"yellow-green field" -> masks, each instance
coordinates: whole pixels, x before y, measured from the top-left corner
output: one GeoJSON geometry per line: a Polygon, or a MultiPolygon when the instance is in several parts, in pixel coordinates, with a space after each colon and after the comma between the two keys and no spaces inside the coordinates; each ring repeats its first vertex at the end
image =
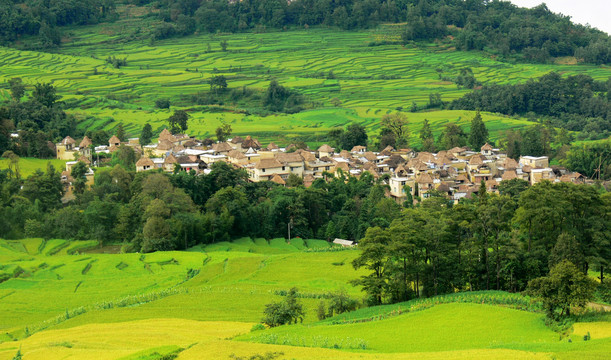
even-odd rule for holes
{"type": "MultiPolygon", "coordinates": [[[[334,324],[334,319],[351,319],[345,316],[318,322],[315,314],[319,299],[302,298],[307,314],[303,324],[251,332],[251,327],[260,321],[265,304],[283,298],[274,292],[297,286],[302,293],[315,295],[344,288],[353,297],[362,298],[360,290],[349,285],[348,281],[361,275],[349,265],[359,250],[332,250],[326,242],[319,240],[245,239],[194,248],[187,252],[163,252],[148,254],[106,254],[94,242],[32,239],[13,241],[0,240],[0,276],[7,273],[10,279],[0,284],[0,359],[11,359],[20,351],[25,359],[228,359],[273,353],[280,359],[606,359],[611,349],[611,323],[603,321],[574,324],[573,334],[564,339],[544,325],[543,314],[492,305],[483,298],[520,296],[501,292],[480,293],[472,297],[467,293],[456,302],[430,301],[425,309],[375,319],[367,322],[334,324]],[[592,340],[582,340],[588,332],[592,340]]],[[[355,317],[392,312],[394,307],[357,310],[355,317]]]]}
{"type": "MultiPolygon", "coordinates": [[[[0,48],[0,84],[13,77],[22,77],[27,84],[45,81],[57,86],[68,111],[84,121],[79,125],[84,129],[104,128],[110,131],[122,122],[130,135],[138,135],[143,125],[148,122],[158,131],[175,109],[187,109],[191,116],[188,133],[200,137],[212,136],[221,123],[230,123],[236,135],[252,134],[265,142],[273,140],[282,142],[298,135],[314,143],[331,128],[355,121],[364,124],[372,135],[377,132],[379,119],[385,114],[402,109],[409,116],[412,145],[419,143],[418,132],[425,117],[431,122],[434,133],[438,133],[445,123],[452,121],[465,125],[475,116],[471,111],[443,111],[408,113],[413,102],[424,109],[431,93],[440,93],[444,102],[455,99],[470,91],[458,88],[453,82],[440,80],[437,70],[443,70],[443,76],[456,77],[465,66],[471,68],[477,79],[484,83],[517,83],[555,71],[565,74],[588,74],[597,79],[607,79],[611,74],[609,67],[588,65],[514,64],[499,62],[482,53],[456,51],[442,46],[425,48],[404,47],[397,44],[369,46],[374,41],[398,40],[397,35],[383,27],[367,31],[341,31],[319,28],[283,32],[200,35],[154,42],[144,41],[116,42],[117,37],[144,24],[145,18],[114,23],[74,28],[56,54],[0,48]],[[272,78],[305,95],[313,102],[314,109],[291,115],[273,115],[265,116],[243,113],[261,105],[228,101],[224,105],[198,106],[187,100],[191,95],[209,90],[208,80],[215,75],[227,76],[229,90],[247,87],[259,91],[264,90],[272,78]],[[115,69],[103,60],[110,55],[128,59],[128,66],[115,69]],[[155,99],[169,98],[175,106],[168,110],[154,108],[155,99]],[[228,51],[221,52],[219,42],[228,41],[228,51]],[[341,103],[334,107],[334,98],[341,103]],[[328,80],[330,70],[334,75],[328,80]]],[[[503,130],[528,125],[526,119],[515,119],[496,114],[483,114],[493,140],[498,138],[503,130]]],[[[9,99],[8,86],[0,89],[0,98],[9,99]]]]}

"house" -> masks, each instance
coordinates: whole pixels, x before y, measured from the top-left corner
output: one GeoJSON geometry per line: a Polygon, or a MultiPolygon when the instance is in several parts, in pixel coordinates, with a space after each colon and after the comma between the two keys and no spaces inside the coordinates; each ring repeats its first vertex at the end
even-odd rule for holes
{"type": "Polygon", "coordinates": [[[230,151],[234,150],[230,143],[225,142],[222,142],[218,143],[212,144],[212,151],[213,149],[215,155],[227,155],[230,151]]]}
{"type": "Polygon", "coordinates": [[[92,152],[91,145],[93,144],[91,140],[86,135],[82,140],[79,145],[79,151],[83,156],[87,158],[91,161],[92,157],[92,152]]]}
{"type": "Polygon", "coordinates": [[[155,165],[153,161],[149,158],[145,156],[142,156],[136,163],[136,171],[138,172],[150,170],[155,168],[155,165]]]}
{"type": "Polygon", "coordinates": [[[120,140],[117,136],[113,135],[109,140],[109,147],[115,146],[118,147],[121,145],[121,141],[120,140]]]}
{"type": "Polygon", "coordinates": [[[56,144],[56,153],[57,159],[66,160],[74,160],[75,154],[77,152],[75,148],[76,141],[68,135],[61,142],[56,144]]]}
{"type": "Polygon", "coordinates": [[[288,171],[302,177],[305,169],[304,161],[301,155],[297,153],[285,153],[279,152],[275,154],[275,159],[287,167],[288,171]]]}
{"type": "Polygon", "coordinates": [[[332,242],[335,244],[341,245],[343,247],[353,247],[356,245],[354,241],[346,240],[337,238],[332,242]]]}
{"type": "Polygon", "coordinates": [[[481,147],[481,154],[485,156],[492,156],[493,154],[493,148],[490,144],[486,143],[481,147]]]}
{"type": "Polygon", "coordinates": [[[549,165],[549,158],[546,156],[535,157],[533,156],[521,156],[519,159],[519,163],[523,166],[529,166],[534,169],[538,169],[547,168],[549,165]]]}
{"type": "Polygon", "coordinates": [[[333,148],[326,144],[325,144],[321,146],[317,149],[318,155],[319,158],[326,157],[330,157],[332,156],[334,152],[334,148],[333,148]]]}
{"type": "Polygon", "coordinates": [[[350,152],[354,154],[363,154],[367,151],[365,146],[357,145],[352,148],[350,152]]]}
{"type": "Polygon", "coordinates": [[[246,169],[249,173],[250,180],[255,182],[262,181],[266,181],[271,179],[274,175],[278,174],[281,178],[286,179],[288,176],[289,172],[286,166],[275,159],[262,159],[254,166],[246,169]]]}
{"type": "Polygon", "coordinates": [[[401,204],[407,199],[407,191],[405,187],[406,185],[410,187],[410,192],[413,197],[416,187],[414,179],[412,179],[405,177],[400,177],[396,176],[398,177],[393,177],[389,178],[390,196],[392,198],[398,203],[401,204]]]}

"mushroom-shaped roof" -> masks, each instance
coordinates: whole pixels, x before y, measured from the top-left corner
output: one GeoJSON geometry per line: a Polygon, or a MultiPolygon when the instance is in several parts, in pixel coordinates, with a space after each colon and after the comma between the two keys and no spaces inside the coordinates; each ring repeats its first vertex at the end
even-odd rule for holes
{"type": "Polygon", "coordinates": [[[321,146],[320,146],[317,151],[320,152],[330,153],[334,152],[334,148],[333,148],[326,144],[325,144],[321,146]]]}
{"type": "Polygon", "coordinates": [[[272,182],[276,183],[280,185],[286,185],[286,183],[284,179],[282,179],[282,178],[279,174],[275,174],[270,180],[272,182]]]}
{"type": "Polygon", "coordinates": [[[79,145],[79,148],[86,148],[92,145],[92,141],[86,135],[82,140],[79,145]]]}
{"type": "Polygon", "coordinates": [[[139,167],[149,166],[154,167],[154,162],[149,158],[145,156],[143,156],[136,162],[136,166],[139,167]]]}

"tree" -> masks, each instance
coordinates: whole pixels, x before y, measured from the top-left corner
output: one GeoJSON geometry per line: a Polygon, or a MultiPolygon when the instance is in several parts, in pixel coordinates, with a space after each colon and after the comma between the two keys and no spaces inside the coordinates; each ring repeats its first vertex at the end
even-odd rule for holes
{"type": "Polygon", "coordinates": [[[570,316],[571,307],[584,307],[593,297],[596,285],[595,281],[587,276],[568,260],[563,260],[550,270],[549,275],[545,277],[541,277],[530,281],[528,285],[528,293],[541,298],[548,318],[555,319],[570,316]]]}
{"type": "Polygon", "coordinates": [[[170,128],[171,133],[174,134],[180,133],[182,130],[183,134],[188,128],[188,122],[189,116],[187,112],[183,110],[175,110],[173,115],[168,118],[168,121],[170,128]]]}
{"type": "Polygon", "coordinates": [[[381,124],[380,124],[383,129],[388,129],[395,137],[396,143],[396,147],[403,147],[408,145],[408,122],[407,117],[404,113],[396,112],[398,113],[384,115],[381,120],[381,124]]]}
{"type": "Polygon", "coordinates": [[[447,150],[456,147],[461,147],[466,145],[466,135],[463,130],[459,126],[454,123],[448,123],[445,127],[439,139],[439,144],[438,148],[447,150]]]}
{"type": "Polygon", "coordinates": [[[232,131],[231,125],[227,123],[224,123],[224,124],[217,128],[215,132],[216,134],[217,140],[220,142],[227,140],[227,138],[231,135],[232,131]]]}
{"type": "Polygon", "coordinates": [[[488,131],[482,119],[481,115],[478,110],[475,116],[472,120],[470,132],[469,137],[469,143],[474,151],[478,151],[488,140],[488,131]]]}
{"type": "Polygon", "coordinates": [[[22,97],[24,96],[25,92],[25,86],[23,83],[21,78],[17,77],[18,78],[12,78],[8,81],[11,93],[12,98],[17,102],[19,102],[22,97]]]}
{"type": "Polygon", "coordinates": [[[169,109],[171,104],[170,100],[166,98],[161,98],[163,99],[157,99],[155,102],[155,106],[160,109],[169,109]]]}
{"type": "Polygon", "coordinates": [[[118,165],[122,166],[124,169],[132,171],[135,170],[135,164],[137,160],[137,156],[135,151],[131,146],[121,145],[112,155],[111,165],[113,166],[118,165]]]}
{"type": "Polygon", "coordinates": [[[80,161],[72,166],[71,175],[74,180],[73,186],[75,194],[80,195],[84,193],[86,186],[86,179],[85,175],[88,170],[88,166],[84,162],[80,161]]]}
{"type": "Polygon", "coordinates": [[[52,107],[60,97],[56,93],[57,89],[50,83],[37,83],[34,90],[32,94],[34,99],[43,105],[47,107],[52,107]]]}
{"type": "Polygon", "coordinates": [[[340,147],[343,149],[349,150],[358,145],[366,146],[368,137],[365,127],[363,125],[352,123],[345,128],[347,129],[341,133],[340,140],[340,147]]]}
{"type": "Polygon", "coordinates": [[[126,140],[126,136],[124,128],[122,123],[118,123],[120,124],[117,126],[116,134],[115,134],[120,141],[123,142],[126,140]]]}
{"type": "Polygon", "coordinates": [[[303,185],[303,178],[298,175],[294,173],[290,173],[286,181],[286,185],[289,187],[295,187],[303,185]]]}
{"type": "Polygon", "coordinates": [[[217,75],[219,76],[214,76],[209,80],[210,90],[216,92],[214,93],[218,95],[219,90],[221,93],[227,89],[227,82],[225,76],[221,75],[217,75]]]}
{"type": "Polygon", "coordinates": [[[152,127],[149,123],[146,123],[143,128],[140,137],[140,144],[143,145],[147,145],[151,143],[151,140],[153,136],[152,127]]]}
{"type": "Polygon", "coordinates": [[[276,80],[272,80],[269,85],[264,97],[263,103],[265,107],[272,111],[283,111],[286,101],[290,95],[290,91],[286,88],[278,83],[276,80]]]}
{"type": "Polygon", "coordinates": [[[358,301],[347,294],[345,290],[342,289],[336,292],[329,293],[329,297],[328,316],[331,316],[354,310],[358,307],[358,301]]]}
{"type": "Polygon", "coordinates": [[[224,52],[228,51],[227,50],[228,42],[226,40],[222,40],[220,43],[221,49],[224,52]]]}
{"type": "Polygon", "coordinates": [[[293,287],[288,292],[284,301],[267,304],[265,305],[264,316],[262,322],[270,327],[274,327],[287,324],[296,323],[303,320],[305,313],[301,304],[297,299],[297,288],[293,287]]]}
{"type": "Polygon", "coordinates": [[[19,163],[20,157],[13,152],[14,151],[6,150],[2,155],[2,157],[9,159],[8,167],[9,175],[9,176],[13,177],[13,175],[16,179],[20,179],[20,170],[19,163]]]}
{"type": "Polygon", "coordinates": [[[419,135],[422,142],[422,151],[431,152],[435,151],[434,137],[428,120],[426,118],[423,123],[423,126],[420,131],[420,135],[419,135]]]}
{"type": "Polygon", "coordinates": [[[387,266],[389,263],[389,254],[386,246],[390,243],[390,235],[388,231],[379,227],[375,227],[367,229],[365,236],[359,243],[359,247],[361,251],[360,255],[352,261],[353,268],[357,269],[364,267],[373,272],[360,278],[352,282],[356,285],[360,285],[371,297],[371,303],[380,305],[387,290],[387,266]]]}

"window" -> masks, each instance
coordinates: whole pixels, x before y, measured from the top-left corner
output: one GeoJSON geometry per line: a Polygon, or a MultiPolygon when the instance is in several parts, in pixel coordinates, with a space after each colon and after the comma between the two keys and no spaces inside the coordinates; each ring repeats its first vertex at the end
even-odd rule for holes
{"type": "Polygon", "coordinates": [[[282,166],[282,170],[284,171],[285,170],[285,166],[282,166]]]}

